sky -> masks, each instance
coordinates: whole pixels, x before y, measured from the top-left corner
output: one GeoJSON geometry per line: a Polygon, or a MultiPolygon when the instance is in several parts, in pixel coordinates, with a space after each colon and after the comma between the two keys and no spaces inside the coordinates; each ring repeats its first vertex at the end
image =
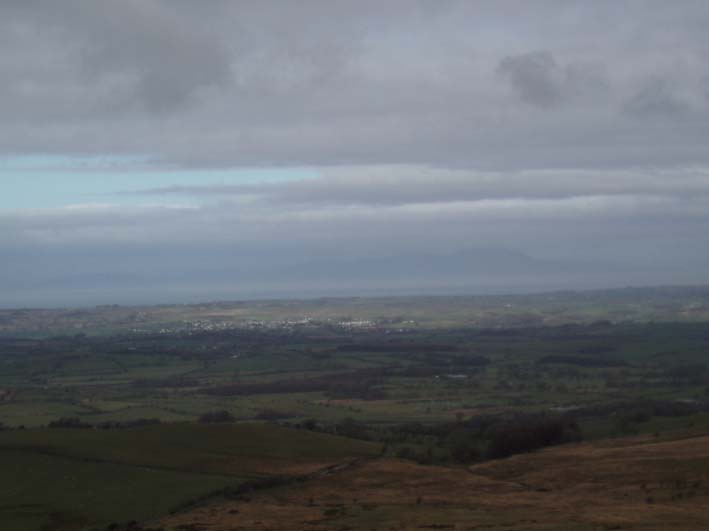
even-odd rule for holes
{"type": "Polygon", "coordinates": [[[175,302],[230,298],[428,292],[465,293],[709,282],[709,3],[703,0],[494,1],[418,0],[189,1],[185,0],[0,0],[0,306],[175,302]],[[504,275],[471,266],[469,275],[450,279],[451,265],[463,256],[475,263],[518,262],[519,268],[504,275]],[[367,277],[321,280],[331,269],[370,271],[367,277]],[[396,280],[378,274],[377,268],[403,272],[396,280]]]}

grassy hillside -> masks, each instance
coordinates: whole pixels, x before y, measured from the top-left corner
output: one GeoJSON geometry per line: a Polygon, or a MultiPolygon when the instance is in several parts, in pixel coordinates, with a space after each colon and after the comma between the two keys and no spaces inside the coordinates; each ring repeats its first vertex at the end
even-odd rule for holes
{"type": "Polygon", "coordinates": [[[167,513],[170,509],[216,490],[237,485],[246,480],[271,476],[292,476],[305,474],[336,463],[377,454],[379,445],[329,435],[265,425],[219,425],[175,424],[119,430],[45,429],[0,432],[0,465],[3,471],[0,482],[0,521],[3,529],[18,531],[44,529],[48,530],[104,528],[110,522],[146,519],[167,513]]]}
{"type": "Polygon", "coordinates": [[[219,531],[235,529],[303,529],[322,530],[348,529],[352,531],[379,529],[456,529],[461,530],[504,529],[508,531],[590,531],[615,529],[704,531],[709,518],[709,437],[703,436],[656,443],[653,438],[637,438],[590,444],[574,444],[481,464],[468,469],[423,466],[400,460],[380,459],[345,471],[338,475],[317,479],[297,488],[285,487],[259,493],[248,502],[230,501],[162,519],[159,524],[167,531],[192,528],[219,531]]]}
{"type": "Polygon", "coordinates": [[[105,529],[106,524],[134,519],[141,520],[165,514],[178,504],[239,482],[239,477],[199,474],[106,462],[96,462],[23,450],[11,450],[4,448],[0,451],[0,466],[3,472],[0,482],[0,520],[3,529],[19,531],[96,529],[105,529]]]}

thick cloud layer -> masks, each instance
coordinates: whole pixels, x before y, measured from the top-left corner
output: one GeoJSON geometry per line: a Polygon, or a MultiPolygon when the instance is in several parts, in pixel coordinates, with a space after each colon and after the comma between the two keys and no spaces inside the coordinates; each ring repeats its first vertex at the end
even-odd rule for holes
{"type": "Polygon", "coordinates": [[[4,80],[0,94],[0,149],[5,152],[143,153],[181,164],[286,164],[413,163],[498,168],[705,164],[709,156],[706,148],[709,82],[709,7],[704,1],[684,1],[680,6],[661,1],[587,2],[348,2],[233,2],[109,1],[6,1],[0,4],[1,68],[4,80]]]}
{"type": "MultiPolygon", "coordinates": [[[[103,204],[85,204],[79,197],[72,208],[0,210],[0,241],[7,283],[28,284],[53,275],[47,268],[27,268],[22,256],[36,257],[37,248],[56,258],[57,270],[90,273],[119,269],[113,251],[125,257],[125,270],[144,271],[172,267],[180,255],[188,268],[212,269],[242,263],[294,263],[314,258],[353,258],[401,253],[448,253],[477,246],[501,246],[539,256],[621,262],[643,267],[655,263],[671,269],[645,282],[709,281],[701,275],[709,261],[705,246],[709,223],[709,4],[703,0],[667,1],[410,1],[178,1],[0,0],[0,157],[51,155],[78,157],[98,155],[140,161],[140,171],[184,171],[256,167],[307,168],[316,178],[236,185],[206,178],[157,188],[121,184],[119,173],[132,171],[126,162],[113,176],[103,204]],[[162,248],[169,259],[162,260],[144,250],[162,248]],[[111,259],[86,261],[92,250],[111,259]]],[[[628,273],[617,282],[634,283],[628,273]]]]}

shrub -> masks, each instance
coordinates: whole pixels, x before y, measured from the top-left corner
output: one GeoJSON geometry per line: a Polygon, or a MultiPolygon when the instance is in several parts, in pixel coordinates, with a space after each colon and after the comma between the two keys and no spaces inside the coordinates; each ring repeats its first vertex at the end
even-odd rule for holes
{"type": "Polygon", "coordinates": [[[86,429],[94,427],[91,424],[83,422],[79,418],[75,417],[62,417],[57,420],[49,423],[49,428],[63,428],[86,429]]]}
{"type": "Polygon", "coordinates": [[[573,421],[564,419],[530,419],[513,423],[504,424],[494,428],[487,452],[491,458],[501,458],[520,453],[530,452],[536,449],[581,439],[577,424],[573,421]]]}
{"type": "Polygon", "coordinates": [[[235,417],[232,414],[225,410],[219,410],[215,411],[207,412],[201,415],[198,420],[202,423],[218,423],[231,422],[235,421],[235,417]]]}
{"type": "Polygon", "coordinates": [[[304,420],[301,425],[303,429],[309,430],[310,431],[314,431],[318,429],[318,421],[312,418],[308,419],[304,420]]]}
{"type": "Polygon", "coordinates": [[[96,425],[97,428],[106,430],[111,429],[123,429],[144,426],[162,424],[159,418],[140,418],[139,419],[123,421],[106,421],[96,425]]]}
{"type": "Polygon", "coordinates": [[[402,447],[396,450],[396,457],[400,459],[410,459],[413,457],[413,453],[411,448],[409,447],[402,447]]]}
{"type": "Polygon", "coordinates": [[[366,425],[349,417],[344,419],[335,426],[335,431],[338,435],[358,439],[369,440],[369,434],[366,425]]]}
{"type": "Polygon", "coordinates": [[[295,415],[292,413],[284,412],[271,409],[264,409],[256,414],[255,419],[259,420],[263,420],[272,421],[276,420],[293,418],[295,415]]]}

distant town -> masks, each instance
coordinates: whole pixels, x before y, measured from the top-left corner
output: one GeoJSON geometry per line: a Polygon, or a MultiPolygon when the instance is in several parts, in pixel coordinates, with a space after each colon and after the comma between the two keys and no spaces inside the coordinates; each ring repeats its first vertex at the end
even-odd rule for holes
{"type": "MultiPolygon", "coordinates": [[[[356,319],[318,319],[310,317],[303,317],[294,319],[264,320],[251,319],[239,321],[186,320],[182,322],[162,327],[156,330],[147,328],[133,328],[129,331],[136,333],[153,333],[168,334],[190,332],[210,332],[230,330],[283,330],[287,331],[305,328],[331,327],[341,330],[353,329],[364,330],[371,330],[386,327],[388,331],[392,331],[392,321],[388,319],[378,320],[356,319]]],[[[401,331],[418,325],[415,320],[404,320],[396,323],[401,331]]]]}

